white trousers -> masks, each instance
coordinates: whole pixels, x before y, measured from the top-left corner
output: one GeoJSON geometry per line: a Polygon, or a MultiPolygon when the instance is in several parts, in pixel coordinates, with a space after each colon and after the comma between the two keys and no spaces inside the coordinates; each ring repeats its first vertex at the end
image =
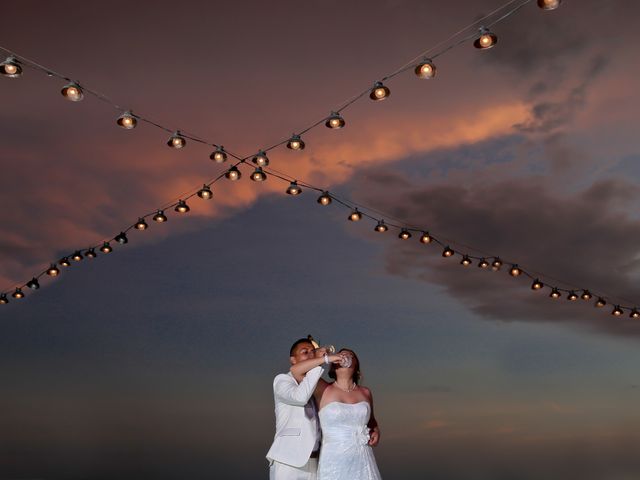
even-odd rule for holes
{"type": "Polygon", "coordinates": [[[317,476],[318,458],[310,458],[307,464],[298,468],[277,462],[273,462],[270,467],[269,474],[269,480],[316,480],[317,476]]]}

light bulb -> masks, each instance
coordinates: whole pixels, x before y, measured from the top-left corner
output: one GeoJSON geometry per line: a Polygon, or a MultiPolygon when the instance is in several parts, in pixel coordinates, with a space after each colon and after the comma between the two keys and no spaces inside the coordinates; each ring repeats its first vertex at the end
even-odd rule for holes
{"type": "Polygon", "coordinates": [[[557,288],[553,288],[551,294],[550,292],[550,297],[554,299],[556,299],[560,298],[561,294],[559,290],[557,288]]]}
{"type": "Polygon", "coordinates": [[[55,264],[51,264],[46,273],[50,276],[58,276],[60,272],[60,271],[55,264]]]}
{"type": "Polygon", "coordinates": [[[232,166],[225,174],[226,178],[232,181],[236,181],[240,179],[241,177],[241,173],[239,169],[235,166],[232,166]]]}
{"type": "Polygon", "coordinates": [[[331,112],[331,113],[327,120],[325,124],[327,128],[335,129],[339,129],[344,127],[345,125],[345,121],[341,115],[339,113],[335,112],[331,112]]]}
{"type": "Polygon", "coordinates": [[[384,222],[384,220],[379,220],[375,228],[373,229],[377,232],[383,233],[387,231],[388,229],[388,228],[384,222]]]}
{"type": "Polygon", "coordinates": [[[186,144],[186,139],[181,135],[180,131],[177,131],[168,139],[167,144],[168,146],[175,149],[179,149],[183,148],[186,144]]]}
{"type": "Polygon", "coordinates": [[[414,71],[416,75],[420,78],[425,79],[429,79],[435,77],[436,73],[436,67],[430,59],[424,59],[421,63],[417,65],[414,71]]]}
{"type": "Polygon", "coordinates": [[[631,311],[630,316],[630,318],[634,318],[635,319],[640,317],[640,312],[635,308],[631,311]]]}
{"type": "Polygon", "coordinates": [[[349,221],[356,222],[361,220],[362,219],[362,215],[360,211],[356,208],[351,213],[348,218],[349,221]]]}
{"type": "Polygon", "coordinates": [[[464,255],[460,263],[464,266],[469,266],[473,263],[468,255],[464,255]]]}
{"type": "Polygon", "coordinates": [[[544,286],[544,284],[540,281],[537,279],[535,279],[531,286],[532,290],[539,290],[543,288],[544,286]]]}
{"type": "Polygon", "coordinates": [[[305,143],[301,138],[299,135],[294,134],[287,143],[287,148],[294,150],[303,150],[305,147],[305,143]]]}
{"type": "Polygon", "coordinates": [[[121,127],[125,129],[134,129],[137,125],[137,119],[129,110],[120,115],[117,120],[117,124],[121,127]]]}
{"type": "Polygon", "coordinates": [[[332,201],[332,199],[330,195],[327,191],[325,191],[318,197],[317,202],[322,205],[325,206],[329,205],[332,201]]]}
{"type": "Polygon", "coordinates": [[[34,277],[25,285],[29,288],[33,290],[36,290],[40,288],[40,285],[38,279],[34,277]]]}
{"type": "Polygon", "coordinates": [[[71,258],[75,261],[77,262],[83,260],[83,256],[81,252],[80,251],[76,251],[72,256],[71,258]]]}
{"type": "Polygon", "coordinates": [[[503,263],[502,262],[499,257],[495,257],[491,265],[493,270],[496,271],[500,269],[503,263]]]}
{"type": "Polygon", "coordinates": [[[484,258],[483,258],[479,261],[478,266],[480,268],[487,269],[490,265],[488,261],[484,258]]]}
{"type": "Polygon", "coordinates": [[[76,83],[73,82],[68,84],[61,90],[61,94],[66,98],[71,101],[76,102],[81,101],[84,97],[82,88],[76,83]]]}
{"type": "Polygon", "coordinates": [[[261,150],[251,159],[253,163],[260,167],[265,167],[269,165],[269,160],[265,152],[261,150]]]}
{"type": "Polygon", "coordinates": [[[568,294],[567,299],[570,301],[575,301],[579,298],[577,294],[573,291],[572,291],[568,294]]]}
{"type": "Polygon", "coordinates": [[[225,151],[223,146],[218,146],[215,151],[211,153],[210,158],[212,160],[218,163],[224,163],[227,159],[227,154],[225,151]]]}
{"type": "Polygon", "coordinates": [[[297,181],[292,181],[286,191],[287,194],[295,196],[301,194],[302,190],[297,183],[297,181]]]}
{"type": "Polygon", "coordinates": [[[400,239],[404,240],[408,240],[412,236],[410,232],[408,230],[404,229],[402,229],[398,236],[400,239]]]}
{"type": "Polygon", "coordinates": [[[582,294],[581,293],[581,298],[584,300],[589,300],[592,298],[592,294],[587,290],[584,290],[582,294]]]}
{"type": "Polygon", "coordinates": [[[560,5],[561,4],[561,0],[538,0],[537,3],[540,8],[544,10],[553,10],[557,9],[560,5]]]}
{"type": "Polygon", "coordinates": [[[616,305],[613,310],[611,314],[615,316],[619,316],[623,315],[624,311],[623,310],[620,306],[616,305]]]}
{"type": "Polygon", "coordinates": [[[0,295],[0,304],[3,305],[10,303],[7,297],[4,293],[0,295]]]}
{"type": "Polygon", "coordinates": [[[71,266],[71,262],[69,261],[68,257],[63,257],[58,263],[62,266],[67,267],[71,266]]]}
{"type": "Polygon", "coordinates": [[[148,228],[148,224],[146,223],[145,219],[141,217],[138,220],[134,225],[135,229],[140,230],[145,230],[148,228]]]}
{"type": "Polygon", "coordinates": [[[498,40],[496,35],[491,32],[488,28],[482,27],[480,30],[480,36],[474,41],[474,46],[479,49],[487,49],[492,48],[496,44],[498,40]]]}
{"type": "Polygon", "coordinates": [[[384,86],[382,82],[376,82],[370,93],[370,98],[375,101],[380,101],[385,99],[390,96],[390,91],[388,87],[384,86]]]}
{"type": "Polygon", "coordinates": [[[19,78],[22,74],[22,68],[17,59],[13,56],[9,56],[6,60],[0,63],[0,73],[7,77],[12,78],[19,78]]]}
{"type": "Polygon", "coordinates": [[[85,256],[92,259],[97,257],[97,255],[94,248],[90,248],[85,252],[85,256]]]}
{"type": "Polygon", "coordinates": [[[432,238],[428,232],[422,232],[420,239],[420,242],[424,244],[428,244],[432,242],[433,239],[432,238]]]}
{"type": "Polygon", "coordinates": [[[442,256],[445,257],[450,257],[454,255],[455,251],[448,246],[446,246],[442,253],[442,256]]]}
{"type": "Polygon", "coordinates": [[[116,242],[123,245],[128,243],[128,239],[126,233],[124,232],[120,232],[114,239],[116,242]]]}
{"type": "Polygon", "coordinates": [[[206,199],[211,199],[213,194],[212,190],[211,189],[208,185],[204,184],[202,188],[199,190],[197,194],[199,198],[206,199]]]}
{"type": "Polygon", "coordinates": [[[166,222],[168,219],[164,213],[164,211],[162,210],[158,210],[154,216],[151,218],[155,221],[159,223],[166,222]]]}
{"type": "Polygon", "coordinates": [[[16,288],[12,295],[14,298],[19,299],[23,298],[24,297],[24,293],[23,293],[21,288],[16,288]]]}
{"type": "Polygon", "coordinates": [[[190,208],[184,200],[179,200],[178,204],[175,206],[174,210],[179,213],[186,213],[190,211],[190,208]]]}
{"type": "Polygon", "coordinates": [[[101,248],[100,246],[100,251],[106,254],[109,253],[111,253],[113,249],[112,249],[109,242],[104,242],[102,246],[101,248]]]}
{"type": "Polygon", "coordinates": [[[599,297],[596,302],[595,305],[596,307],[600,308],[604,307],[607,303],[602,297],[599,297]]]}
{"type": "Polygon", "coordinates": [[[510,272],[510,275],[515,277],[521,275],[522,271],[518,266],[519,265],[516,264],[512,265],[509,274],[510,272]]]}
{"type": "Polygon", "coordinates": [[[252,177],[250,177],[252,181],[260,182],[265,181],[267,180],[267,176],[265,172],[263,171],[261,167],[257,166],[251,176],[252,177]]]}

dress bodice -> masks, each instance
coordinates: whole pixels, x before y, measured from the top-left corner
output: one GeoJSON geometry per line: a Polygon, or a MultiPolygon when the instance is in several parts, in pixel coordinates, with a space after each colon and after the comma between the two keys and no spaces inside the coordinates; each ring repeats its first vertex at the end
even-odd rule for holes
{"type": "Polygon", "coordinates": [[[319,416],[324,443],[335,442],[343,442],[358,445],[366,445],[369,440],[369,431],[367,426],[370,416],[370,407],[367,401],[362,401],[354,404],[338,402],[332,402],[323,407],[319,412],[319,416]]]}

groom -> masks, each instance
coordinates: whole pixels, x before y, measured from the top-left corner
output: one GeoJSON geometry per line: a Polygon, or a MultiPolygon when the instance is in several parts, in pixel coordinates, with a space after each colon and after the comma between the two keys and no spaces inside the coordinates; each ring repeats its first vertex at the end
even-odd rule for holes
{"type": "Polygon", "coordinates": [[[290,348],[290,361],[291,365],[307,360],[315,359],[319,364],[297,379],[291,372],[277,375],[273,384],[275,404],[276,430],[274,441],[266,456],[270,463],[270,480],[316,480],[316,475],[321,436],[317,411],[313,395],[316,386],[323,373],[322,365],[326,363],[325,349],[314,347],[311,339],[299,339],[290,348]]]}

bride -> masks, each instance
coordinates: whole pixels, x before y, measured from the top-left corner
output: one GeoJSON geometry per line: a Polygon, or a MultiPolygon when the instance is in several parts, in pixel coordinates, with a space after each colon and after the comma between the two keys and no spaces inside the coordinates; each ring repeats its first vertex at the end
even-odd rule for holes
{"type": "Polygon", "coordinates": [[[379,442],[379,429],[373,413],[372,395],[369,389],[360,385],[360,366],[358,358],[352,350],[342,349],[338,354],[351,357],[351,366],[347,368],[333,363],[328,375],[335,381],[331,383],[320,380],[314,393],[322,433],[322,440],[318,468],[317,480],[381,480],[372,449],[379,442]]]}

